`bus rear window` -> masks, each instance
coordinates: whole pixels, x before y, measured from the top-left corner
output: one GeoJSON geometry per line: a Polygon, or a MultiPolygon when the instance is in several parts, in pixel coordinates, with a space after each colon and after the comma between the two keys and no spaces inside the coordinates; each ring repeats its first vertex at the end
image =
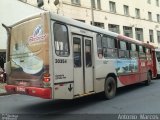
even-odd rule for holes
{"type": "Polygon", "coordinates": [[[57,55],[62,57],[69,56],[69,45],[68,34],[68,30],[66,26],[58,23],[55,23],[54,26],[54,31],[55,45],[55,51],[57,55]]]}

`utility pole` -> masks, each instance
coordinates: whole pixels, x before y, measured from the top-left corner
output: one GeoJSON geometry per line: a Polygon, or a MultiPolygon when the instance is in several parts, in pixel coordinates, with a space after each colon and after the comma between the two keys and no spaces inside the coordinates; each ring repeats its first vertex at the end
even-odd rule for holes
{"type": "Polygon", "coordinates": [[[91,0],[91,11],[92,23],[93,27],[94,25],[94,17],[93,4],[93,0],[91,0]]]}

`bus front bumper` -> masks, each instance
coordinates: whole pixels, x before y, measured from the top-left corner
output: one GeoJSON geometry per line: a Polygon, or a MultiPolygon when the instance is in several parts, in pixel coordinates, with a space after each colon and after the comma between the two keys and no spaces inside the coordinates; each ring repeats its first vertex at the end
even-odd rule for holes
{"type": "Polygon", "coordinates": [[[19,94],[23,94],[33,96],[47,99],[51,99],[52,98],[51,95],[52,97],[51,92],[52,94],[51,90],[53,89],[49,88],[45,88],[31,87],[20,86],[12,85],[6,85],[5,88],[8,93],[19,94]]]}

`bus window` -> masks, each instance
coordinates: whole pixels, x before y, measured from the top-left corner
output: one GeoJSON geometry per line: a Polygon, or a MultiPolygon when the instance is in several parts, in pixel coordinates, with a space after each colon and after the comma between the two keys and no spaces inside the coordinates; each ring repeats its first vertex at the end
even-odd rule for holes
{"type": "Polygon", "coordinates": [[[160,51],[156,52],[156,56],[159,63],[160,61],[160,52],[158,52],[160,51]]]}
{"type": "Polygon", "coordinates": [[[104,36],[103,35],[102,40],[103,52],[103,56],[106,57],[107,55],[107,38],[108,37],[104,36]]]}
{"type": "Polygon", "coordinates": [[[103,48],[107,48],[107,38],[108,37],[104,36],[102,38],[102,44],[103,48]]]}
{"type": "Polygon", "coordinates": [[[130,54],[131,58],[138,58],[138,52],[136,48],[136,44],[132,44],[131,42],[131,47],[130,54]]]}
{"type": "Polygon", "coordinates": [[[136,45],[135,44],[131,44],[131,49],[132,51],[136,51],[136,45]]]}
{"type": "Polygon", "coordinates": [[[99,58],[102,58],[103,57],[102,48],[102,44],[101,35],[99,34],[98,33],[96,38],[97,42],[97,53],[99,58]]]}
{"type": "Polygon", "coordinates": [[[146,49],[147,48],[143,47],[143,52],[146,53],[146,49]]]}
{"type": "Polygon", "coordinates": [[[151,49],[147,48],[146,47],[146,52],[147,54],[151,54],[151,49]]]}
{"type": "Polygon", "coordinates": [[[147,60],[152,60],[151,53],[151,49],[147,48],[146,49],[146,56],[147,60]]]}
{"type": "MultiPolygon", "coordinates": [[[[105,46],[106,46],[108,47],[104,47],[104,57],[107,58],[117,58],[117,54],[116,41],[115,39],[109,36],[106,37],[106,42],[107,42],[105,46]]],[[[104,43],[105,43],[105,42],[104,41],[104,43]]]]}
{"type": "Polygon", "coordinates": [[[119,58],[129,58],[129,50],[127,50],[127,43],[123,41],[120,41],[119,44],[119,58]]]}
{"type": "Polygon", "coordinates": [[[69,46],[68,35],[68,31],[66,26],[58,23],[55,23],[54,26],[54,34],[55,38],[54,36],[55,40],[55,51],[58,56],[64,57],[69,56],[69,46]]]}
{"type": "Polygon", "coordinates": [[[74,67],[81,67],[81,42],[80,38],[78,38],[74,37],[73,40],[73,44],[74,58],[74,67]]]}
{"type": "Polygon", "coordinates": [[[139,57],[141,60],[145,60],[146,59],[145,48],[146,47],[140,46],[139,47],[139,57]]]}
{"type": "Polygon", "coordinates": [[[143,52],[143,47],[141,46],[139,46],[139,52],[143,52]]]}

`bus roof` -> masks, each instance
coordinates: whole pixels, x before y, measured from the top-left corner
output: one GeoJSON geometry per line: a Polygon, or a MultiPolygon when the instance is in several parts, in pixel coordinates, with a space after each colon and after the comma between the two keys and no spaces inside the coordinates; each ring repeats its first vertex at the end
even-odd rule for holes
{"type": "Polygon", "coordinates": [[[93,31],[99,33],[101,33],[109,35],[114,37],[118,37],[120,40],[120,38],[126,40],[126,41],[135,43],[141,45],[151,48],[152,48],[156,49],[155,48],[154,46],[147,43],[145,43],[141,41],[135,39],[122,35],[120,35],[117,33],[112,32],[98,27],[94,26],[78,21],[64,16],[60,16],[56,14],[52,13],[51,14],[51,19],[61,22],[68,24],[72,26],[74,26],[88,30],[93,31]]]}
{"type": "Polygon", "coordinates": [[[74,19],[63,16],[58,15],[53,13],[49,13],[51,14],[51,19],[57,21],[62,22],[68,24],[72,26],[74,26],[88,30],[93,31],[98,33],[102,33],[105,34],[115,37],[119,36],[118,35],[118,34],[104,29],[94,26],[81,22],[77,20],[74,20],[74,19]]]}
{"type": "Polygon", "coordinates": [[[155,49],[155,47],[154,46],[149,44],[135,39],[122,35],[118,35],[118,39],[122,39],[128,42],[135,43],[149,48],[155,49]]]}
{"type": "Polygon", "coordinates": [[[18,21],[12,25],[8,26],[9,27],[13,27],[26,21],[40,16],[44,14],[50,14],[51,20],[55,20],[56,21],[65,23],[69,25],[78,27],[84,29],[91,31],[95,31],[94,32],[106,34],[111,36],[116,37],[118,36],[118,34],[104,29],[94,26],[81,22],[77,20],[75,20],[71,18],[64,16],[63,16],[53,13],[46,11],[42,12],[39,12],[41,13],[30,15],[32,16],[27,16],[27,17],[18,21]]]}
{"type": "Polygon", "coordinates": [[[142,44],[144,42],[140,41],[139,41],[135,39],[122,35],[118,35],[118,39],[122,39],[128,42],[132,42],[138,44],[142,44]]]}
{"type": "Polygon", "coordinates": [[[26,21],[40,16],[44,14],[50,14],[51,20],[54,20],[60,22],[65,23],[69,25],[78,27],[84,29],[98,33],[100,33],[115,37],[119,38],[117,39],[122,39],[126,41],[135,43],[141,45],[143,45],[147,47],[154,48],[155,50],[155,47],[154,46],[147,43],[145,43],[141,41],[139,41],[135,39],[122,35],[121,35],[117,33],[112,32],[98,27],[94,26],[81,22],[77,20],[75,20],[71,18],[64,16],[57,15],[57,14],[46,11],[42,12],[38,14],[35,14],[31,16],[25,18],[10,26],[8,27],[13,27],[26,21]]]}

